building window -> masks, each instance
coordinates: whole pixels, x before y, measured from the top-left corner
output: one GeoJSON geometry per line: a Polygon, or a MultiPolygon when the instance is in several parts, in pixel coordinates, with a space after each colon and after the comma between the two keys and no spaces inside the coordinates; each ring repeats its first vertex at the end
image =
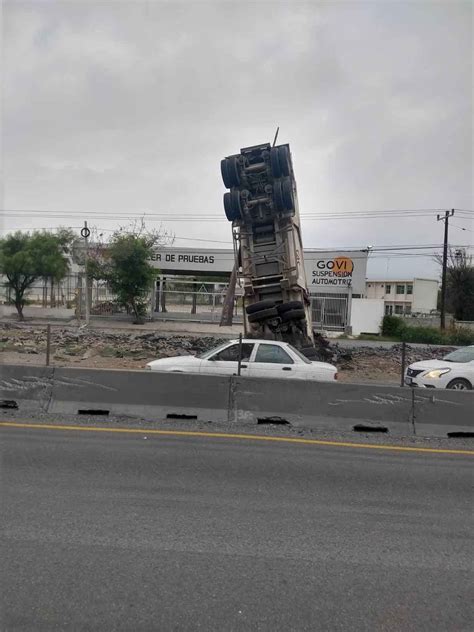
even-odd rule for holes
{"type": "Polygon", "coordinates": [[[411,315],[411,305],[406,305],[405,308],[405,314],[407,315],[411,315]]]}
{"type": "Polygon", "coordinates": [[[413,293],[413,284],[407,284],[407,295],[412,295],[413,293]]]}
{"type": "Polygon", "coordinates": [[[401,315],[402,313],[403,315],[403,306],[401,305],[395,305],[395,314],[401,315]]]}
{"type": "Polygon", "coordinates": [[[385,287],[385,293],[387,294],[391,294],[391,286],[390,284],[386,284],[385,287]]]}
{"type": "Polygon", "coordinates": [[[396,294],[404,295],[405,293],[405,286],[401,284],[397,284],[396,287],[396,294]]]}
{"type": "Polygon", "coordinates": [[[385,305],[385,315],[392,315],[393,311],[393,306],[391,305],[385,305]]]}

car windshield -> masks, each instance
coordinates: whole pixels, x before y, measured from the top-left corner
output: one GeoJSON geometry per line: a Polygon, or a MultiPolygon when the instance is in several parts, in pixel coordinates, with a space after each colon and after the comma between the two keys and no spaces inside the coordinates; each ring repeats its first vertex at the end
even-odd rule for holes
{"type": "Polygon", "coordinates": [[[453,362],[465,363],[467,362],[474,361],[474,347],[470,346],[465,348],[459,349],[446,355],[443,359],[444,361],[453,362]]]}
{"type": "Polygon", "coordinates": [[[288,346],[303,362],[307,364],[311,364],[311,361],[306,357],[297,349],[292,346],[293,345],[288,345],[288,346]]]}

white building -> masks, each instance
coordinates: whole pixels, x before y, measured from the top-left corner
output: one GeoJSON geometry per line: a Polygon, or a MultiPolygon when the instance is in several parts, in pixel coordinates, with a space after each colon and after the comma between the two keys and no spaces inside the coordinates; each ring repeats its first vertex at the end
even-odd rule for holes
{"type": "Polygon", "coordinates": [[[366,297],[369,299],[384,299],[384,309],[386,315],[409,315],[414,313],[427,314],[437,309],[438,287],[438,281],[434,279],[415,278],[410,280],[390,280],[368,279],[366,283],[366,297]]]}

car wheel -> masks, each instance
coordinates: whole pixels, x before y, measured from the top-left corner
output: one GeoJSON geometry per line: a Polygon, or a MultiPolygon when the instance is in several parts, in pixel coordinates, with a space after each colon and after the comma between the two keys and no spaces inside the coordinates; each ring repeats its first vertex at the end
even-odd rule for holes
{"type": "Polygon", "coordinates": [[[277,309],[275,307],[271,308],[258,311],[247,316],[250,323],[257,322],[268,319],[277,317],[278,315],[277,309]]]}
{"type": "Polygon", "coordinates": [[[247,306],[246,309],[247,314],[252,314],[259,311],[267,309],[274,308],[275,306],[275,302],[270,300],[264,300],[252,304],[247,306]]]}
{"type": "Polygon", "coordinates": [[[472,386],[470,382],[468,380],[461,378],[457,378],[449,382],[446,388],[448,389],[457,390],[472,390],[472,386]]]}
{"type": "Polygon", "coordinates": [[[279,314],[282,314],[288,311],[295,309],[303,309],[304,307],[303,303],[300,301],[289,301],[289,302],[281,304],[280,303],[277,307],[279,314]]]}
{"type": "Polygon", "coordinates": [[[281,315],[281,318],[283,322],[287,322],[293,320],[301,320],[305,318],[306,314],[304,309],[293,309],[288,311],[281,315]]]}

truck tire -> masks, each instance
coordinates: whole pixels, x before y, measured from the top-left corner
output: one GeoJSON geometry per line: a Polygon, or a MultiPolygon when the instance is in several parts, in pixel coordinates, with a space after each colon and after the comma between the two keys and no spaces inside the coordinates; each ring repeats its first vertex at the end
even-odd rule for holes
{"type": "Polygon", "coordinates": [[[304,307],[303,303],[300,301],[289,301],[289,302],[277,305],[277,309],[280,315],[290,310],[297,309],[303,309],[304,307]]]}
{"type": "Polygon", "coordinates": [[[301,320],[305,318],[306,314],[304,309],[293,309],[288,311],[281,315],[281,318],[283,322],[287,322],[293,320],[301,320]]]}
{"type": "Polygon", "coordinates": [[[225,186],[230,189],[234,186],[240,186],[240,177],[238,163],[236,157],[232,157],[221,160],[221,173],[223,181],[225,186]]]}
{"type": "Polygon", "coordinates": [[[271,171],[274,178],[280,178],[282,174],[281,173],[281,169],[280,165],[278,148],[274,147],[270,149],[270,161],[271,171]]]}
{"type": "Polygon", "coordinates": [[[252,304],[247,306],[246,309],[247,314],[252,314],[262,310],[270,309],[275,307],[275,302],[270,300],[264,300],[252,304]]]}
{"type": "Polygon", "coordinates": [[[282,189],[282,185],[281,180],[275,180],[273,187],[273,197],[275,209],[278,212],[284,212],[285,208],[282,189]]]}
{"type": "Polygon", "coordinates": [[[222,161],[221,159],[221,173],[223,181],[224,184],[226,188],[231,188],[232,184],[228,168],[227,159],[223,159],[222,161]]]}
{"type": "Polygon", "coordinates": [[[282,179],[281,189],[282,191],[283,205],[285,210],[290,211],[294,211],[294,196],[291,178],[287,177],[282,179]]]}
{"type": "Polygon", "coordinates": [[[228,158],[228,164],[227,162],[228,171],[230,178],[232,182],[232,186],[240,186],[240,175],[238,159],[234,156],[228,158]]]}
{"type": "Polygon", "coordinates": [[[278,315],[277,309],[274,306],[273,308],[263,309],[248,315],[248,319],[249,323],[257,322],[268,319],[277,317],[278,315]]]}
{"type": "Polygon", "coordinates": [[[238,196],[238,191],[232,191],[224,194],[223,198],[224,204],[224,208],[227,219],[231,222],[241,218],[240,199],[235,200],[235,192],[238,196]]]}
{"type": "Polygon", "coordinates": [[[278,157],[280,168],[281,174],[284,176],[290,176],[290,158],[288,148],[285,146],[280,146],[278,149],[278,157]]]}

